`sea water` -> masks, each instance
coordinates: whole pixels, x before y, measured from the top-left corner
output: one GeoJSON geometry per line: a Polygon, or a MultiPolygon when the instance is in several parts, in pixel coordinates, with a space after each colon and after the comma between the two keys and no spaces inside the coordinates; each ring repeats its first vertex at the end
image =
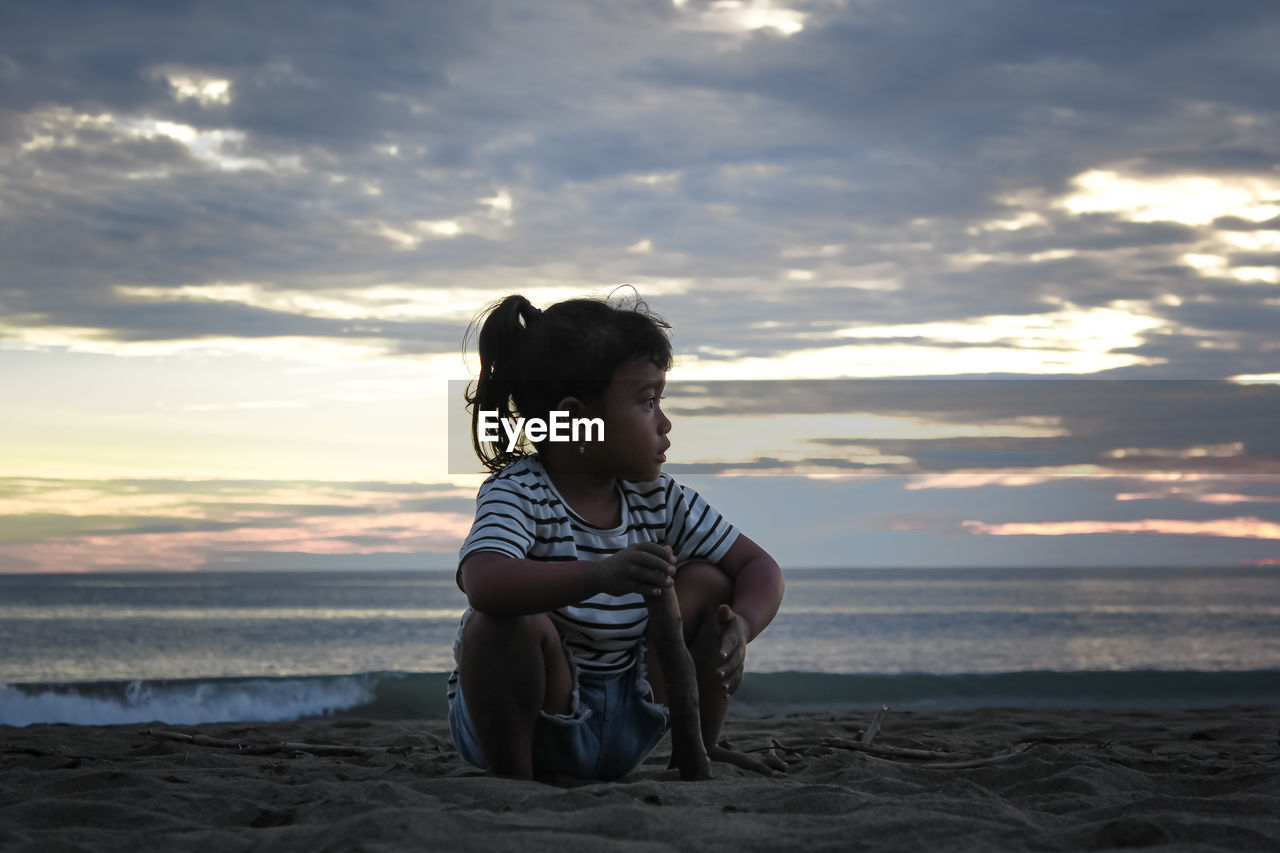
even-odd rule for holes
{"type": "MultiPolygon", "coordinates": [[[[1217,569],[928,569],[788,571],[784,606],[768,630],[749,647],[747,679],[735,702],[739,714],[845,710],[889,704],[902,710],[1014,706],[1158,708],[1280,703],[1280,571],[1267,568],[1217,569]]],[[[450,573],[331,572],[321,573],[246,572],[177,574],[0,575],[0,724],[270,721],[325,715],[404,718],[443,715],[445,677],[453,664],[451,646],[465,602],[450,573]]]]}

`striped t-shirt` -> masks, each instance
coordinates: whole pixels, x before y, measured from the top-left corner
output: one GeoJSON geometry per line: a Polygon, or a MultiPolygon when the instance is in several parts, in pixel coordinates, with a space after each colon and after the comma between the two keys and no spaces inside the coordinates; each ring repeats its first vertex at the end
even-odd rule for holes
{"type": "MultiPolygon", "coordinates": [[[[665,474],[650,483],[617,482],[621,498],[621,522],[612,529],[597,528],[582,518],[563,500],[535,455],[517,460],[488,478],[479,489],[475,522],[461,549],[459,563],[475,551],[494,551],[515,558],[551,562],[581,560],[601,560],[630,545],[647,542],[670,546],[679,564],[693,559],[718,563],[738,536],[736,529],[692,489],[680,485],[665,474]]],[[[548,613],[582,673],[609,675],[629,669],[648,620],[645,600],[638,592],[617,597],[603,593],[548,613]]]]}

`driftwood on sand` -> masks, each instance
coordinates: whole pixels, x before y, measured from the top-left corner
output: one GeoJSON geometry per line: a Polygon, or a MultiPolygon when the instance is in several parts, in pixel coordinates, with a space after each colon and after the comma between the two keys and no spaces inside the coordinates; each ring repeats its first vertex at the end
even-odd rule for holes
{"type": "Polygon", "coordinates": [[[249,743],[244,741],[211,737],[198,733],[192,734],[159,729],[147,729],[142,734],[159,739],[187,743],[191,745],[227,749],[248,755],[265,755],[283,752],[302,752],[320,755],[340,755],[344,756],[368,754],[383,754],[396,750],[396,747],[367,747],[325,744],[316,744],[282,741],[267,743],[249,743]]]}
{"type": "Polygon", "coordinates": [[[943,749],[926,749],[890,746],[872,743],[880,731],[889,708],[886,704],[876,714],[868,727],[859,733],[857,740],[835,737],[821,737],[814,743],[802,745],[786,745],[773,737],[769,746],[759,750],[778,757],[831,752],[837,750],[863,753],[878,759],[909,762],[915,766],[927,769],[968,769],[1000,763],[1016,758],[1036,746],[1043,745],[1072,743],[1104,748],[1110,747],[1111,742],[1092,738],[1070,737],[1040,737],[1026,738],[1005,749],[988,753],[943,749]]]}
{"type": "Polygon", "coordinates": [[[712,778],[710,760],[701,732],[700,703],[695,664],[685,643],[678,601],[673,587],[667,587],[660,598],[648,601],[649,637],[662,664],[672,746],[672,761],[683,780],[699,780],[712,778]]]}
{"type": "MultiPolygon", "coordinates": [[[[1103,748],[1111,746],[1110,741],[1079,737],[1029,737],[1002,750],[985,753],[966,751],[892,746],[871,743],[880,734],[889,706],[883,706],[855,740],[839,737],[821,737],[812,743],[787,745],[772,737],[768,746],[745,750],[765,754],[780,763],[800,756],[845,751],[862,753],[878,759],[907,762],[924,769],[968,769],[1010,761],[1038,745],[1077,743],[1103,748]]],[[[654,640],[664,658],[664,676],[668,692],[673,765],[684,780],[712,779],[710,757],[701,732],[696,675],[692,659],[684,643],[678,612],[657,604],[652,609],[659,612],[654,640]]],[[[280,741],[258,743],[162,729],[149,728],[141,733],[145,736],[204,747],[232,750],[243,755],[266,755],[282,753],[307,753],[316,755],[349,756],[410,752],[412,747],[377,747],[280,741]]],[[[761,769],[754,760],[733,762],[761,773],[761,769]]],[[[721,752],[730,748],[728,742],[720,742],[721,752]]],[[[34,755],[38,751],[29,749],[9,752],[24,751],[34,755]]]]}
{"type": "Polygon", "coordinates": [[[932,769],[963,769],[997,763],[1017,757],[1035,744],[1020,744],[1008,750],[986,755],[963,758],[957,758],[957,753],[945,751],[892,747],[850,741],[840,738],[821,738],[817,744],[822,747],[862,752],[880,758],[895,760],[909,759],[921,762],[919,766],[932,769]]]}

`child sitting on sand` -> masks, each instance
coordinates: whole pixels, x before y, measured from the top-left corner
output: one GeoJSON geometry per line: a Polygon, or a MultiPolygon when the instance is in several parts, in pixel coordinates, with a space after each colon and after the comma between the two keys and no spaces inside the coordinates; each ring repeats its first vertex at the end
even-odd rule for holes
{"type": "Polygon", "coordinates": [[[669,726],[672,730],[672,761],[684,778],[709,778],[709,757],[774,776],[786,768],[717,746],[724,715],[744,673],[745,646],[771,622],[782,600],[783,580],[777,563],[696,494],[661,472],[672,426],[659,404],[672,357],[665,323],[640,302],[628,308],[593,299],[568,300],[540,311],[516,294],[491,307],[478,333],[480,373],[469,396],[476,453],[492,474],[479,489],[475,522],[461,550],[457,580],[469,602],[455,646],[456,669],[449,680],[450,728],[462,757],[493,774],[522,778],[557,776],[605,780],[623,777],[645,759],[669,726]],[[603,424],[603,437],[588,428],[568,442],[533,430],[534,421],[553,422],[552,412],[603,424]],[[523,416],[537,453],[528,454],[507,438],[523,416]],[[482,412],[491,424],[495,413],[508,422],[496,443],[481,441],[482,412]]]}

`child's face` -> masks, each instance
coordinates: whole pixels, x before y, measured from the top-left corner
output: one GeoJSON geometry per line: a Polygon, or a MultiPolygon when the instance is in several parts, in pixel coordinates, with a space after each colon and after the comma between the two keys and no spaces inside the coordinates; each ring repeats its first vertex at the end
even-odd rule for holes
{"type": "Polygon", "coordinates": [[[665,372],[646,359],[637,359],[625,364],[616,371],[604,397],[605,423],[602,462],[610,467],[617,478],[637,482],[649,482],[658,478],[670,442],[667,437],[672,425],[660,408],[660,400],[665,384],[665,372]]]}

